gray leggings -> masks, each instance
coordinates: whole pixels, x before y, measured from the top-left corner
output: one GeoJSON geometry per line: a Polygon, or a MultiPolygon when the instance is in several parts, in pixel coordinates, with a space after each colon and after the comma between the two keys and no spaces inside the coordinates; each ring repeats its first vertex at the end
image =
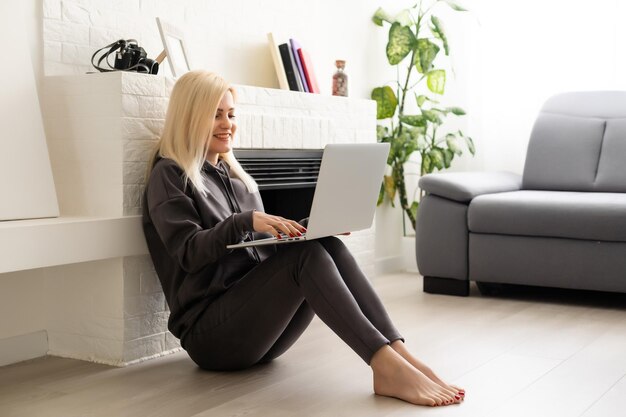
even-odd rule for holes
{"type": "Polygon", "coordinates": [[[246,368],[258,363],[268,362],[284,353],[302,334],[316,314],[368,364],[376,351],[386,344],[402,338],[392,323],[380,300],[345,245],[337,238],[331,237],[305,242],[281,245],[278,252],[255,267],[225,293],[210,304],[183,341],[183,347],[199,367],[211,370],[233,370],[246,368]]]}

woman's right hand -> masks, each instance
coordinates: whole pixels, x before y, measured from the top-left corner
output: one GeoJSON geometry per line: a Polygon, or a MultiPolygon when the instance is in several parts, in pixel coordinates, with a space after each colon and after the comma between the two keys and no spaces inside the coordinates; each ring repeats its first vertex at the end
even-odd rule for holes
{"type": "Polygon", "coordinates": [[[253,225],[254,231],[259,232],[269,233],[280,239],[280,232],[292,237],[301,236],[303,232],[306,232],[306,228],[295,221],[283,218],[283,217],[271,215],[260,211],[254,211],[253,216],[253,225]]]}

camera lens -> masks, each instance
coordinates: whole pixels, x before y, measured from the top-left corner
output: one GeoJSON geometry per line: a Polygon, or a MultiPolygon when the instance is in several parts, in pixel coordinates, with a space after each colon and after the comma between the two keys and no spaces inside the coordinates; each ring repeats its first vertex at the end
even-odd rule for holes
{"type": "Polygon", "coordinates": [[[138,62],[141,64],[137,69],[138,72],[145,73],[156,74],[158,73],[159,65],[157,61],[150,59],[142,59],[138,62]]]}

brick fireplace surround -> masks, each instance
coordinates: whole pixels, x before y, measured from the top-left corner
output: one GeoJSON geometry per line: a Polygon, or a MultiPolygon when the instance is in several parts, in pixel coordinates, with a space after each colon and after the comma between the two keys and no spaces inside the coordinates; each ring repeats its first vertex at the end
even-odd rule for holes
{"type": "MultiPolygon", "coordinates": [[[[42,104],[47,139],[61,215],[61,219],[51,219],[59,228],[59,236],[66,236],[70,227],[102,227],[102,241],[111,240],[113,249],[99,251],[100,236],[85,232],[82,242],[74,242],[75,247],[97,248],[84,257],[63,252],[64,244],[59,244],[58,255],[37,266],[46,268],[46,310],[47,354],[123,366],[181,349],[178,340],[167,331],[167,306],[141,234],[140,204],[148,151],[162,129],[169,93],[175,80],[159,76],[117,72],[113,73],[46,77],[42,104]],[[110,224],[116,224],[122,231],[112,237],[104,237],[110,224]],[[114,236],[132,236],[131,243],[114,236]],[[63,219],[73,219],[67,225],[63,219]]],[[[376,142],[376,107],[374,101],[325,96],[246,86],[236,86],[238,94],[238,132],[235,145],[242,148],[259,148],[320,149],[328,143],[376,142]]],[[[374,227],[343,238],[368,276],[374,275],[374,227]]],[[[28,269],[18,265],[12,270],[28,269]]]]}

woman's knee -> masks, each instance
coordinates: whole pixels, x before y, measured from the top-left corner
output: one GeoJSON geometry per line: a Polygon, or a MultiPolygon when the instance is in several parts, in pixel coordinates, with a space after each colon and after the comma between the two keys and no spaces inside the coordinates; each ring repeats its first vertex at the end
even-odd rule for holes
{"type": "Polygon", "coordinates": [[[311,240],[298,243],[291,244],[289,249],[284,255],[288,257],[292,256],[296,258],[298,264],[302,264],[311,258],[317,258],[321,256],[323,257],[325,252],[323,246],[316,240],[311,240]]]}
{"type": "Polygon", "coordinates": [[[345,245],[342,240],[334,236],[330,236],[320,239],[319,240],[320,244],[328,251],[336,252],[340,251],[349,250],[345,245]]]}
{"type": "Polygon", "coordinates": [[[323,270],[334,265],[332,258],[320,243],[316,240],[312,240],[293,244],[291,250],[286,256],[293,256],[296,258],[294,263],[295,269],[292,276],[297,286],[299,286],[302,280],[315,275],[315,272],[323,270]]]}
{"type": "Polygon", "coordinates": [[[329,253],[324,246],[320,241],[321,239],[309,241],[303,243],[300,253],[300,264],[309,263],[319,264],[332,263],[332,258],[329,253]]]}

